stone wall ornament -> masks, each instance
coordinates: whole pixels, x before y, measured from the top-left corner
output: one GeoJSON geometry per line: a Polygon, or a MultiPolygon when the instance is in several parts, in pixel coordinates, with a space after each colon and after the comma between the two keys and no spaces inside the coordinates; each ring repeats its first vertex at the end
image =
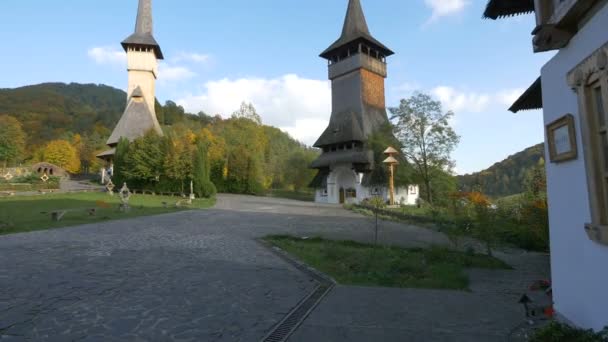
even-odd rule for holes
{"type": "Polygon", "coordinates": [[[124,183],[119,193],[120,198],[121,202],[120,209],[123,212],[127,212],[130,210],[129,201],[132,194],[126,183],[124,183]]]}
{"type": "Polygon", "coordinates": [[[44,182],[45,183],[50,179],[48,175],[46,173],[44,174],[39,178],[44,182]]]}
{"type": "Polygon", "coordinates": [[[13,179],[13,175],[9,172],[7,172],[3,177],[6,181],[11,181],[9,180],[13,179]]]}

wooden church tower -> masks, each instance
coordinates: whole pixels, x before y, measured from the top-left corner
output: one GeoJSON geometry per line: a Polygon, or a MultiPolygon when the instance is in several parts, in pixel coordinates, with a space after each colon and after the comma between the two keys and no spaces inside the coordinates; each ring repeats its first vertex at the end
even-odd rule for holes
{"type": "Polygon", "coordinates": [[[329,61],[329,78],[332,82],[332,111],[329,125],[314,145],[323,150],[322,155],[312,163],[311,167],[320,171],[311,185],[317,188],[317,201],[331,203],[358,202],[362,199],[370,196],[369,191],[362,186],[362,178],[374,169],[374,161],[373,152],[366,145],[369,136],[388,123],[385,100],[385,79],[387,75],[386,57],[395,54],[371,35],[359,0],[349,0],[348,8],[341,37],[319,56],[329,61]]]}
{"type": "Polygon", "coordinates": [[[131,141],[143,136],[149,131],[155,131],[159,136],[163,134],[155,112],[155,85],[158,74],[158,61],[163,59],[161,48],[153,36],[153,25],[151,0],[139,0],[135,32],[121,43],[127,55],[128,65],[128,78],[127,101],[126,109],[107,142],[112,149],[97,156],[109,162],[111,167],[111,162],[115,153],[115,148],[121,138],[125,138],[131,141]]]}

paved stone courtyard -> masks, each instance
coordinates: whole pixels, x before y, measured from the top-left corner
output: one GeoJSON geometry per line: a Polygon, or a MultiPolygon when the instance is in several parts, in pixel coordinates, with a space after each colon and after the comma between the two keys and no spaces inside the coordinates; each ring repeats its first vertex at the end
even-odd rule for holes
{"type": "MultiPolygon", "coordinates": [[[[258,341],[315,287],[314,281],[260,245],[255,239],[270,234],[320,235],[329,238],[369,241],[372,236],[370,219],[333,206],[277,199],[242,196],[220,195],[215,209],[188,212],[0,237],[0,340],[97,341],[258,341]]],[[[289,341],[503,341],[513,327],[523,322],[523,312],[516,302],[521,291],[533,279],[549,278],[548,256],[539,254],[510,251],[496,254],[515,267],[515,271],[492,271],[470,270],[472,292],[371,288],[337,286],[321,303],[289,341]]],[[[406,246],[420,246],[449,243],[446,237],[434,231],[395,223],[382,222],[381,242],[406,246]]]]}

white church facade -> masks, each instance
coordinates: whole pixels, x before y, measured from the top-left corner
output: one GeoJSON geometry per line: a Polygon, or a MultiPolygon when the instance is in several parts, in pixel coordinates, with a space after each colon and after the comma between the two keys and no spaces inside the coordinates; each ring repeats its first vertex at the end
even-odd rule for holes
{"type": "Polygon", "coordinates": [[[492,19],[530,12],[535,12],[537,25],[533,33],[534,52],[557,51],[551,60],[542,67],[540,79],[518,99],[511,109],[515,112],[527,109],[543,109],[544,116],[547,165],[546,163],[549,211],[552,282],[554,309],[561,320],[582,328],[600,330],[608,325],[608,219],[608,2],[593,0],[545,0],[523,1],[491,0],[484,15],[492,19]]]}

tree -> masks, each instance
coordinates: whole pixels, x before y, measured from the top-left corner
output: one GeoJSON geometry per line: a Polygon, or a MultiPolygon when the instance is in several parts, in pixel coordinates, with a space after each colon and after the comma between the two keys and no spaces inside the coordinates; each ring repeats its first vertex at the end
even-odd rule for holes
{"type": "Polygon", "coordinates": [[[241,103],[240,109],[236,111],[232,114],[232,118],[238,119],[241,118],[248,119],[256,123],[256,124],[261,125],[262,121],[260,116],[257,112],[253,105],[254,104],[243,102],[241,103]]]}
{"type": "MultiPolygon", "coordinates": [[[[382,162],[388,157],[383,152],[390,146],[399,150],[401,149],[401,142],[394,137],[394,127],[389,123],[370,136],[367,143],[372,152],[373,150],[375,166],[369,177],[366,177],[364,185],[369,187],[380,186],[387,186],[389,181],[389,167],[382,162]]],[[[394,183],[396,187],[407,186],[413,184],[412,173],[412,167],[403,156],[400,154],[394,157],[401,163],[394,169],[394,183]]]]}
{"type": "Polygon", "coordinates": [[[374,245],[377,246],[378,238],[378,222],[379,214],[380,210],[384,208],[386,204],[384,199],[378,196],[374,197],[370,199],[370,204],[373,209],[375,217],[375,221],[374,240],[374,245]]]}
{"type": "Polygon", "coordinates": [[[111,178],[114,184],[121,184],[128,181],[127,176],[126,177],[125,172],[127,165],[126,160],[129,153],[130,145],[129,140],[125,138],[121,138],[118,143],[116,147],[116,151],[114,155],[113,164],[113,174],[111,178]]]}
{"type": "Polygon", "coordinates": [[[6,115],[0,115],[0,160],[6,168],[6,164],[22,159],[25,147],[25,142],[26,136],[23,130],[21,123],[14,117],[6,115]]]}
{"type": "Polygon", "coordinates": [[[192,178],[192,164],[193,160],[192,156],[193,152],[191,143],[188,136],[176,137],[169,136],[165,140],[167,147],[163,164],[164,175],[170,179],[178,182],[180,186],[182,193],[184,192],[184,182],[187,180],[192,178]]]}
{"type": "Polygon", "coordinates": [[[443,113],[441,103],[432,99],[429,95],[418,93],[407,99],[401,100],[399,107],[389,109],[392,115],[392,120],[397,119],[396,134],[402,145],[402,150],[405,156],[414,166],[415,174],[424,184],[426,199],[429,203],[433,203],[432,192],[432,182],[439,171],[450,171],[454,165],[450,155],[457,145],[460,139],[450,125],[449,121],[455,114],[451,111],[443,113]]]}
{"type": "Polygon", "coordinates": [[[126,156],[125,161],[125,166],[121,173],[128,179],[143,184],[154,182],[158,180],[163,170],[164,153],[161,144],[163,138],[157,135],[156,132],[150,131],[141,138],[134,140],[129,147],[129,152],[126,156]]]}
{"type": "Polygon", "coordinates": [[[210,166],[205,143],[199,142],[195,151],[193,166],[193,174],[194,190],[197,196],[208,198],[213,196],[216,194],[217,190],[214,184],[210,180],[210,166]]]}
{"type": "Polygon", "coordinates": [[[80,160],[77,149],[65,140],[55,140],[48,143],[44,149],[43,153],[44,159],[47,162],[58,166],[71,173],[77,173],[80,169],[80,160]]]}

